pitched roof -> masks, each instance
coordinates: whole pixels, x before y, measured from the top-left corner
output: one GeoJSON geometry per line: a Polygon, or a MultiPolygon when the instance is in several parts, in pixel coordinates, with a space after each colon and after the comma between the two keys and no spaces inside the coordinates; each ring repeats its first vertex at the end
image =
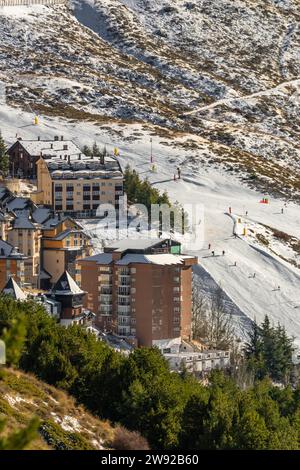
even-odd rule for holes
{"type": "Polygon", "coordinates": [[[21,253],[18,252],[16,248],[15,248],[9,243],[1,239],[0,240],[0,259],[7,258],[13,258],[18,259],[25,258],[25,256],[21,253]]]}
{"type": "Polygon", "coordinates": [[[42,224],[50,217],[51,213],[51,209],[44,207],[37,207],[32,214],[32,217],[34,221],[40,224],[42,224]]]}
{"type": "Polygon", "coordinates": [[[97,264],[104,265],[110,264],[112,261],[112,254],[110,253],[100,253],[95,255],[83,258],[81,261],[87,261],[96,262],[97,264]]]}
{"type": "Polygon", "coordinates": [[[12,297],[16,300],[26,300],[27,296],[24,292],[19,286],[15,280],[11,277],[7,282],[4,288],[3,287],[2,293],[6,295],[10,295],[12,297]]]}
{"type": "Polygon", "coordinates": [[[32,201],[28,198],[20,197],[13,197],[6,205],[7,209],[13,211],[17,209],[21,209],[20,210],[28,208],[28,207],[33,205],[32,201]]]}
{"type": "Polygon", "coordinates": [[[16,229],[23,229],[34,230],[38,227],[26,216],[22,215],[22,216],[16,218],[13,223],[13,227],[16,229]]]}
{"type": "Polygon", "coordinates": [[[63,295],[73,295],[84,294],[85,292],[80,289],[80,288],[74,280],[67,271],[65,271],[56,283],[52,290],[52,294],[63,295]]]}
{"type": "Polygon", "coordinates": [[[41,154],[44,156],[58,157],[66,155],[75,155],[77,156],[82,153],[79,147],[73,142],[69,140],[20,140],[19,142],[26,151],[32,156],[40,156],[41,154]],[[67,146],[67,149],[64,149],[64,146],[67,146]]]}
{"type": "Polygon", "coordinates": [[[68,235],[78,233],[87,238],[91,238],[90,236],[80,230],[72,229],[69,228],[59,233],[56,237],[50,239],[55,240],[61,240],[65,239],[68,235]]]}

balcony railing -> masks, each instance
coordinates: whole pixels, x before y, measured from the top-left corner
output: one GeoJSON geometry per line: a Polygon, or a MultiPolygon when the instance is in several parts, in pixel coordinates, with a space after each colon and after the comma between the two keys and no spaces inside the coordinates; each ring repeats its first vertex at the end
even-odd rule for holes
{"type": "Polygon", "coordinates": [[[131,310],[130,306],[126,305],[118,305],[118,315],[123,315],[125,316],[130,315],[131,310]]]}
{"type": "Polygon", "coordinates": [[[105,306],[101,305],[100,309],[100,313],[103,315],[110,315],[112,312],[112,306],[105,306]]]}

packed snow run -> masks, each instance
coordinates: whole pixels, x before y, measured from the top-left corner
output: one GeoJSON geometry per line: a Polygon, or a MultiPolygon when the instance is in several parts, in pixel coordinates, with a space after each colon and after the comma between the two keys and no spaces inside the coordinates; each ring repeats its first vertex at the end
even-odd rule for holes
{"type": "MultiPolygon", "coordinates": [[[[14,141],[17,135],[24,139],[45,138],[52,138],[56,135],[64,135],[65,139],[72,139],[81,147],[85,144],[91,145],[96,141],[99,146],[105,145],[111,153],[116,146],[120,151],[120,161],[123,167],[129,164],[137,170],[143,178],[148,178],[156,188],[162,191],[166,190],[173,201],[177,201],[183,204],[204,204],[204,231],[196,250],[191,253],[199,256],[199,266],[194,270],[208,287],[213,283],[220,285],[226,294],[236,320],[241,326],[241,331],[248,319],[262,321],[265,315],[269,315],[274,324],[280,323],[286,327],[288,334],[294,336],[296,343],[300,344],[300,300],[299,289],[300,283],[299,254],[291,253],[291,248],[270,235],[267,243],[262,244],[255,234],[263,232],[268,227],[287,234],[297,240],[300,236],[300,213],[298,204],[268,197],[268,204],[263,203],[267,196],[248,188],[235,174],[225,171],[216,165],[201,167],[191,156],[191,150],[177,149],[175,140],[162,139],[139,124],[133,125],[116,124],[108,126],[101,126],[91,123],[70,121],[57,118],[40,117],[39,126],[34,126],[32,114],[3,105],[0,110],[0,127],[4,137],[8,144],[14,141]],[[181,166],[181,179],[173,180],[178,166],[181,166]],[[150,162],[151,140],[155,170],[150,162]]],[[[86,228],[97,236],[97,221],[86,221],[86,228]]]]}

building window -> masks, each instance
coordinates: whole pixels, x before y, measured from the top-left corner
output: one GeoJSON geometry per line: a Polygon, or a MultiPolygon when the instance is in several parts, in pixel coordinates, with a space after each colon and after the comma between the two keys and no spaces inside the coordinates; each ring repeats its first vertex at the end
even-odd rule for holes
{"type": "Polygon", "coordinates": [[[68,211],[72,211],[74,207],[73,204],[69,205],[71,204],[67,204],[66,209],[68,211]]]}

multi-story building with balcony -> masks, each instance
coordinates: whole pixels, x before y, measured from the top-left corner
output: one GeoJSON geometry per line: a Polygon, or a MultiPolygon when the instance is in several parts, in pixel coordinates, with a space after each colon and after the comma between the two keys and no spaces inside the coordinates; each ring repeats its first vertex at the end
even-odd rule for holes
{"type": "Polygon", "coordinates": [[[76,279],[80,284],[81,288],[88,292],[84,305],[97,315],[96,324],[103,330],[112,331],[120,336],[144,346],[152,346],[161,342],[175,338],[191,339],[192,277],[192,265],[197,263],[197,258],[180,254],[180,244],[170,240],[148,240],[126,240],[105,248],[105,252],[79,261],[77,267],[77,275],[76,279]]]}
{"type": "Polygon", "coordinates": [[[58,213],[63,213],[79,217],[86,217],[95,216],[98,208],[100,204],[109,204],[118,209],[120,199],[123,195],[123,175],[122,170],[117,158],[108,156],[104,157],[87,157],[84,155],[75,156],[67,155],[65,157],[57,158],[41,158],[37,163],[38,170],[37,175],[38,185],[37,202],[50,207],[58,213]]]}

